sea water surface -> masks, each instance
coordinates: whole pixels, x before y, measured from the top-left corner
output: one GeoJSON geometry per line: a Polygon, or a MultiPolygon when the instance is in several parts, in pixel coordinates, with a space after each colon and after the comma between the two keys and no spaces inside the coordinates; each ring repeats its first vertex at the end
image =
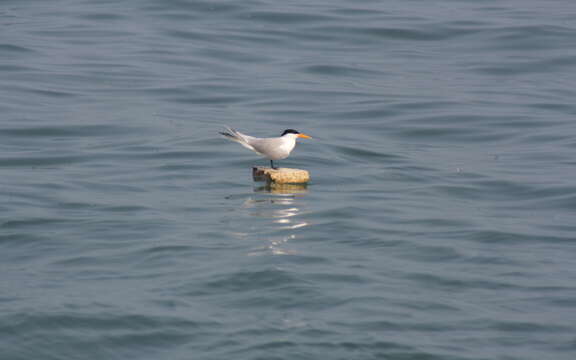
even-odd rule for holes
{"type": "Polygon", "coordinates": [[[1,0],[0,11],[0,360],[105,359],[203,359],[572,360],[576,357],[576,5],[574,1],[502,0],[463,1],[377,0],[248,1],[144,0],[99,1],[79,0],[1,0]],[[266,160],[217,135],[226,124],[254,136],[276,136],[289,127],[310,134],[280,166],[308,169],[313,177],[307,186],[279,188],[252,182],[251,166],[267,164],[266,160]]]}

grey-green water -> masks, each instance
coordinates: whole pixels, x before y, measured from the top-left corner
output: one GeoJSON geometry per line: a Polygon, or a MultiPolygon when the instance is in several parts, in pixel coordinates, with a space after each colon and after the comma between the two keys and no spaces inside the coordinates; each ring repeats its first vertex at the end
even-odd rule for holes
{"type": "Polygon", "coordinates": [[[47,359],[262,359],[513,360],[574,359],[576,355],[576,89],[576,4],[571,1],[215,1],[147,0],[143,1],[3,0],[0,4],[0,354],[2,360],[47,359]],[[300,143],[291,157],[279,164],[311,170],[313,180],[307,188],[277,192],[251,182],[250,166],[267,164],[254,154],[217,136],[224,123],[256,136],[274,136],[291,127],[315,137],[300,143]]]}

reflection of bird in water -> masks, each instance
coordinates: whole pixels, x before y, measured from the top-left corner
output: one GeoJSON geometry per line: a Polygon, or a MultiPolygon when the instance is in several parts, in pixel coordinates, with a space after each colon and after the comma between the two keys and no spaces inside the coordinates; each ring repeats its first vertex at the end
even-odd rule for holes
{"type": "Polygon", "coordinates": [[[295,147],[297,138],[311,138],[311,137],[292,129],[285,130],[280,137],[270,138],[259,138],[250,136],[239,132],[228,127],[227,126],[228,132],[221,132],[219,133],[228,139],[239,143],[243,146],[270,160],[271,167],[275,169],[273,161],[287,158],[295,147]]]}

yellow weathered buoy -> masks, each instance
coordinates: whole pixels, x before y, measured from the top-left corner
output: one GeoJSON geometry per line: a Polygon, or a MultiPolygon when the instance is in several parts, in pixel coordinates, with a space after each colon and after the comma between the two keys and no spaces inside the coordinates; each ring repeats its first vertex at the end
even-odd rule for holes
{"type": "Polygon", "coordinates": [[[310,180],[310,176],[308,171],[300,169],[286,168],[275,168],[275,169],[268,167],[253,167],[253,177],[255,181],[266,181],[267,183],[286,184],[301,184],[306,183],[310,180]]]}

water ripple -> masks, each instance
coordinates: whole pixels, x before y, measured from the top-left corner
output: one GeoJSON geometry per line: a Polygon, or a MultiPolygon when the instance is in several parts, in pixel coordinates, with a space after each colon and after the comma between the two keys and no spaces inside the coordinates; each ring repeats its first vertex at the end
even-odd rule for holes
{"type": "Polygon", "coordinates": [[[569,7],[549,2],[440,2],[430,6],[422,2],[326,1],[305,2],[172,0],[105,2],[53,2],[5,0],[0,15],[1,124],[0,128],[1,212],[0,348],[5,359],[159,359],[272,359],[447,359],[460,360],[573,358],[574,277],[574,211],[576,207],[574,117],[574,27],[569,7]],[[281,165],[310,170],[313,180],[305,186],[280,186],[253,182],[250,169],[267,161],[218,135],[224,123],[256,136],[276,136],[290,127],[310,134],[281,165]]]}

